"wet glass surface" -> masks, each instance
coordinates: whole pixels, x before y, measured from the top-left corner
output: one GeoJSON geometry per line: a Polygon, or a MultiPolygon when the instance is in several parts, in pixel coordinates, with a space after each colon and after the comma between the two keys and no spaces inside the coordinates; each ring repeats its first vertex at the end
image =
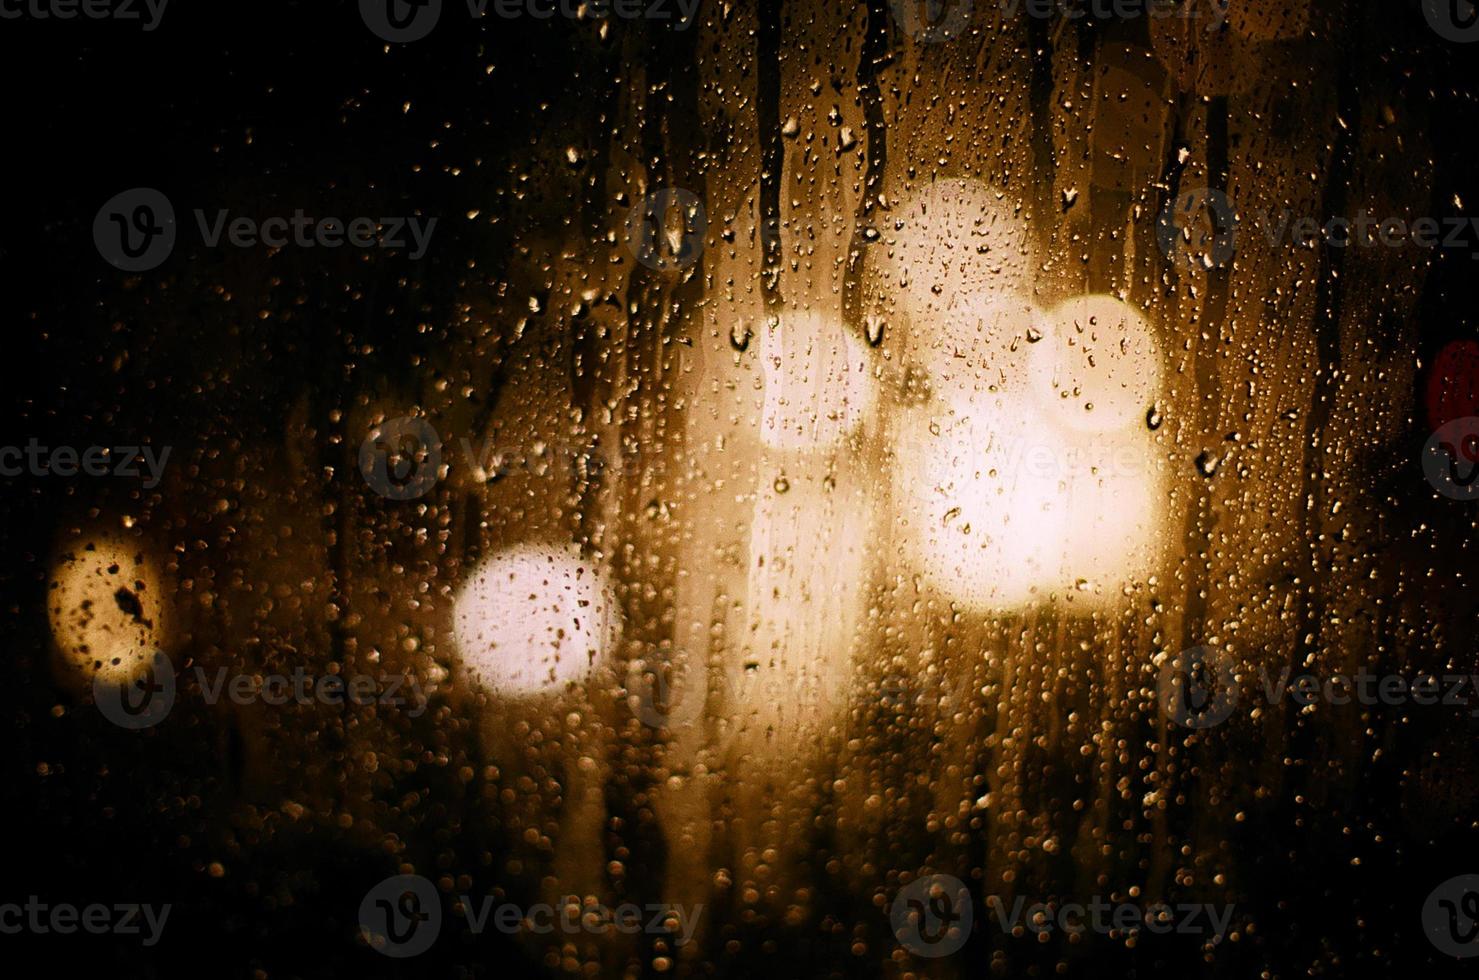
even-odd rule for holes
{"type": "Polygon", "coordinates": [[[959,0],[940,2],[282,3],[242,9],[29,0],[0,8],[10,120],[10,212],[0,235],[12,353],[0,463],[8,700],[3,799],[16,855],[0,889],[0,946],[37,962],[134,976],[1235,977],[1446,975],[1479,954],[1476,602],[1471,579],[1479,469],[1474,11],[1463,3],[959,0]]]}

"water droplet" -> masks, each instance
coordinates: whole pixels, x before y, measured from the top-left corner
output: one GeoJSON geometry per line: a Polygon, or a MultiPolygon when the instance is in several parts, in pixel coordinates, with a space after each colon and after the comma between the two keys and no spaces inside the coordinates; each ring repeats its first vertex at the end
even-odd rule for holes
{"type": "Polygon", "coordinates": [[[737,351],[742,353],[746,351],[753,337],[753,332],[747,323],[737,323],[731,328],[730,337],[731,346],[737,351]]]}
{"type": "Polygon", "coordinates": [[[1159,429],[1163,422],[1163,417],[1157,406],[1153,406],[1146,412],[1146,424],[1149,430],[1154,431],[1159,429]]]}

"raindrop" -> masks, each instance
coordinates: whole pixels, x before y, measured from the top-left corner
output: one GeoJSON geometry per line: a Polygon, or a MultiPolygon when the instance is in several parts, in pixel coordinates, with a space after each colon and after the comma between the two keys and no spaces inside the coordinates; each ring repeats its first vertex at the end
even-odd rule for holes
{"type": "Polygon", "coordinates": [[[737,351],[742,353],[747,350],[753,337],[753,332],[747,323],[737,323],[731,328],[730,337],[731,346],[737,351]]]}

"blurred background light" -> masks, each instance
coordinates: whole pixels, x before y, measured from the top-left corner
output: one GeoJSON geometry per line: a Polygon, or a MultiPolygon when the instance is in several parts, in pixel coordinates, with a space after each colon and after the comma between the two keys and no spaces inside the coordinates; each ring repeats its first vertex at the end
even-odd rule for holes
{"type": "Polygon", "coordinates": [[[573,546],[521,545],[491,556],[474,571],[456,598],[454,612],[456,645],[473,683],[490,692],[517,696],[556,692],[571,684],[584,682],[613,644],[616,607],[595,566],[573,546]]]}

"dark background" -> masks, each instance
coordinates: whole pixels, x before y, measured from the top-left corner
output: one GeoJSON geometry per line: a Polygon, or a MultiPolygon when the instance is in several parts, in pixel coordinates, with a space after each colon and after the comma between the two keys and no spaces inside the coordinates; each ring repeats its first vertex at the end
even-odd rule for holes
{"type": "MultiPolygon", "coordinates": [[[[564,185],[543,175],[566,145],[592,142],[613,124],[602,113],[622,65],[560,19],[474,22],[454,3],[430,39],[385,51],[348,2],[215,4],[174,0],[156,32],[116,22],[0,22],[6,208],[0,230],[0,307],[8,341],[1,443],[200,446],[227,455],[280,433],[300,396],[328,405],[391,386],[464,342],[449,329],[461,303],[480,302],[494,316],[509,307],[503,280],[540,288],[522,244],[543,239],[572,206],[564,185]],[[441,220],[421,262],[392,251],[202,249],[191,209],[279,215],[308,205],[327,216],[432,214],[441,220]],[[163,268],[136,278],[107,267],[92,246],[92,218],[105,200],[135,185],[162,189],[176,205],[182,240],[163,268]],[[473,209],[506,221],[463,220],[473,209]]],[[[203,719],[172,734],[135,738],[83,713],[54,714],[68,699],[49,674],[44,576],[55,533],[96,507],[151,506],[139,488],[24,477],[0,481],[0,585],[7,631],[0,667],[9,694],[0,739],[0,803],[10,842],[0,901],[172,902],[175,907],[158,948],[117,937],[0,936],[8,961],[47,971],[99,968],[124,976],[542,975],[548,972],[505,936],[444,937],[430,953],[402,964],[381,958],[356,942],[355,912],[364,890],[394,870],[393,861],[323,820],[285,831],[244,818],[236,736],[203,719]]],[[[1254,975],[1266,963],[1346,976],[1456,971],[1423,940],[1416,913],[1432,882],[1464,870],[1479,848],[1472,821],[1408,813],[1412,783],[1425,777],[1457,784],[1459,798],[1478,799],[1479,767],[1470,761],[1420,778],[1434,720],[1383,716],[1386,752],[1331,821],[1294,805],[1235,843],[1266,890],[1248,897],[1266,931],[1206,966],[1193,948],[1110,954],[1086,971],[1100,975],[1254,975]],[[1376,853],[1352,854],[1334,828],[1360,814],[1401,831],[1376,853]]],[[[1415,63],[1436,105],[1434,216],[1479,202],[1473,135],[1479,127],[1479,55],[1431,36],[1415,2],[1389,4],[1389,32],[1348,55],[1359,70],[1374,69],[1385,44],[1428,52],[1415,63]]],[[[1413,395],[1409,453],[1373,467],[1373,491],[1387,500],[1396,521],[1386,547],[1397,566],[1448,582],[1446,622],[1475,625],[1473,592],[1458,571],[1473,567],[1474,510],[1424,493],[1413,475],[1427,433],[1425,371],[1413,395]]],[[[444,772],[405,779],[431,801],[401,826],[458,868],[487,861],[473,888],[490,884],[499,846],[479,821],[497,821],[444,772]]],[[[727,975],[875,975],[881,956],[850,958],[846,943],[754,928],[739,953],[714,953],[712,971],[727,975]]],[[[1479,270],[1467,252],[1441,250],[1424,280],[1423,364],[1450,340],[1475,336],[1479,270]]],[[[640,901],[669,858],[660,839],[637,843],[631,888],[640,901]]],[[[648,31],[655,63],[691,43],[650,25],[613,23],[613,31],[648,31]]],[[[887,935],[885,916],[842,893],[827,899],[841,917],[873,918],[873,936],[887,935]]],[[[478,759],[469,732],[447,734],[454,758],[478,759]]],[[[201,500],[183,505],[180,520],[207,511],[214,494],[202,479],[201,500]]],[[[990,952],[978,951],[966,969],[989,975],[990,952]]],[[[342,447],[323,450],[351,478],[342,447]]]]}

